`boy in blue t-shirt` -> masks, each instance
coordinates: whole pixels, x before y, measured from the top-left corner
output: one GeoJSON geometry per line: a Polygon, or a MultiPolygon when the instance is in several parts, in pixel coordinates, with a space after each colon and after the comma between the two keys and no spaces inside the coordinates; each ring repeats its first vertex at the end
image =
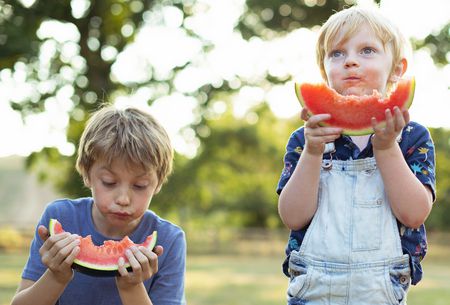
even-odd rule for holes
{"type": "Polygon", "coordinates": [[[12,305],[25,304],[43,305],[48,304],[106,304],[143,304],[176,305],[185,304],[184,287],[186,245],[184,233],[181,229],[148,210],[148,206],[153,196],[158,193],[171,171],[173,152],[167,133],[152,116],[142,111],[132,108],[120,110],[110,106],[99,110],[90,119],[81,137],[76,167],[83,179],[86,186],[91,189],[92,198],[69,199],[57,200],[48,205],[38,225],[35,236],[31,244],[30,255],[22,275],[18,290],[12,301],[12,305]],[[72,270],[71,266],[79,250],[79,236],[91,235],[94,243],[98,245],[109,239],[119,240],[127,235],[136,243],[142,243],[155,229],[158,233],[157,245],[152,252],[143,247],[131,247],[125,254],[133,270],[126,271],[124,258],[120,258],[118,262],[120,276],[107,278],[92,277],[72,270]],[[51,218],[59,219],[66,232],[49,237],[47,226],[51,218]]]}

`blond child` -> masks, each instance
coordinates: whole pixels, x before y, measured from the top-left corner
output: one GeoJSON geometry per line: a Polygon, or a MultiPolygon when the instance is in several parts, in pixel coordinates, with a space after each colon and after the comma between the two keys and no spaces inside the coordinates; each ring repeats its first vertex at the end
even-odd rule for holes
{"type": "MultiPolygon", "coordinates": [[[[290,278],[288,290],[288,304],[304,304],[313,305],[344,304],[365,305],[406,304],[406,294],[411,283],[415,284],[423,277],[420,262],[426,252],[427,247],[424,223],[430,212],[435,195],[434,156],[434,146],[428,130],[420,124],[410,121],[408,110],[386,111],[386,126],[372,120],[373,134],[366,136],[345,136],[339,127],[320,127],[319,123],[330,118],[327,113],[308,116],[307,109],[302,109],[301,116],[306,124],[294,132],[289,139],[284,160],[284,168],[278,185],[280,218],[291,231],[287,252],[288,256],[283,266],[285,272],[290,278]]],[[[317,61],[325,81],[341,95],[359,95],[372,94],[374,89],[385,96],[406,71],[407,63],[404,53],[405,41],[398,29],[375,9],[366,9],[355,6],[336,13],[322,26],[316,48],[317,61]]]]}
{"type": "Polygon", "coordinates": [[[177,305],[184,304],[184,282],[186,245],[184,233],[180,228],[161,218],[148,209],[152,197],[160,191],[162,185],[171,171],[173,153],[169,139],[165,131],[153,117],[139,109],[129,108],[121,110],[109,106],[99,110],[90,118],[80,140],[76,167],[83,179],[86,186],[91,189],[92,197],[85,198],[56,200],[47,206],[39,222],[17,292],[12,301],[13,305],[26,304],[41,305],[92,304],[101,305],[126,304],[131,305],[142,304],[177,305]],[[109,239],[119,240],[127,235],[136,243],[140,243],[155,230],[158,232],[157,245],[153,252],[143,247],[134,247],[125,252],[133,271],[126,271],[123,258],[119,259],[119,276],[107,278],[92,277],[78,272],[74,272],[71,266],[79,250],[79,236],[92,235],[93,242],[98,245],[109,239]],[[61,222],[65,230],[74,234],[65,233],[49,236],[47,228],[50,218],[56,218],[61,222]]]}

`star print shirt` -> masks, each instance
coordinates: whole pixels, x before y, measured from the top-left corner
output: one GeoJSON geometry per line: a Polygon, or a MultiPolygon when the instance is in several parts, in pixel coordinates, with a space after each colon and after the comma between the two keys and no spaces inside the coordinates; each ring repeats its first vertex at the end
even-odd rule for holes
{"type": "MultiPolygon", "coordinates": [[[[431,189],[434,201],[435,197],[435,154],[434,145],[429,132],[424,126],[414,122],[409,122],[402,132],[398,140],[400,148],[407,163],[411,170],[420,181],[431,189]]],[[[421,262],[427,251],[427,243],[425,226],[421,225],[419,229],[414,229],[406,227],[398,222],[400,236],[404,254],[410,254],[412,284],[416,284],[421,280],[423,273],[421,266],[421,262]]],[[[277,192],[279,195],[291,176],[296,166],[305,143],[304,132],[303,126],[297,130],[293,132],[288,142],[284,159],[284,165],[278,185],[277,192]]],[[[361,151],[352,141],[350,137],[343,136],[334,141],[335,149],[334,153],[325,153],[323,159],[345,160],[360,159],[373,157],[373,151],[371,141],[369,140],[366,147],[361,151]]],[[[291,231],[289,240],[286,250],[287,258],[283,264],[283,271],[288,277],[287,268],[287,262],[291,251],[299,249],[305,235],[307,227],[299,230],[291,231]]]]}

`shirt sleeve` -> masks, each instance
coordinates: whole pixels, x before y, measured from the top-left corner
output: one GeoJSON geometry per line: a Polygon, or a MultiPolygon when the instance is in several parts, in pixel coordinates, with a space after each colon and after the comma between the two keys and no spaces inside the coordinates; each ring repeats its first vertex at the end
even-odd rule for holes
{"type": "Polygon", "coordinates": [[[186,305],[184,290],[185,267],[186,249],[185,233],[180,229],[171,237],[172,243],[164,248],[164,253],[168,253],[155,276],[155,278],[149,290],[149,295],[154,305],[186,305]]]}
{"type": "Polygon", "coordinates": [[[276,192],[280,194],[282,190],[290,178],[297,164],[304,147],[305,142],[304,137],[303,127],[294,132],[290,137],[287,144],[286,148],[286,152],[284,156],[284,167],[281,173],[276,192]]]}
{"type": "Polygon", "coordinates": [[[411,123],[403,130],[402,140],[401,144],[405,159],[410,169],[421,183],[427,186],[431,189],[434,201],[436,197],[435,163],[435,147],[428,129],[423,126],[416,123],[411,123]]]}
{"type": "Polygon", "coordinates": [[[43,240],[39,237],[38,232],[38,227],[43,224],[47,229],[49,222],[50,218],[49,214],[48,207],[47,207],[37,225],[35,229],[34,237],[31,243],[30,248],[29,256],[22,273],[22,279],[28,279],[33,281],[37,281],[43,274],[47,268],[41,261],[41,257],[39,253],[39,250],[43,244],[43,240]]]}

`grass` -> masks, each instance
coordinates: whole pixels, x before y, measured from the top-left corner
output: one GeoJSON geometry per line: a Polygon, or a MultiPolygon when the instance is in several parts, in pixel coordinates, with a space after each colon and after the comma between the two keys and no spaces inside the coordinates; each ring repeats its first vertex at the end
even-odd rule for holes
{"type": "MultiPolygon", "coordinates": [[[[245,254],[234,255],[228,254],[188,255],[186,281],[186,297],[189,305],[270,305],[280,305],[285,304],[285,292],[287,285],[287,279],[281,272],[282,249],[277,254],[272,247],[266,254],[259,250],[254,253],[245,252],[245,254]]],[[[429,253],[423,264],[425,275],[423,280],[416,286],[412,286],[408,298],[408,305],[448,305],[450,297],[450,234],[440,234],[431,234],[429,253]]],[[[19,281],[21,270],[26,259],[26,253],[2,253],[0,257],[0,305],[5,305],[9,303],[19,281]]]]}

